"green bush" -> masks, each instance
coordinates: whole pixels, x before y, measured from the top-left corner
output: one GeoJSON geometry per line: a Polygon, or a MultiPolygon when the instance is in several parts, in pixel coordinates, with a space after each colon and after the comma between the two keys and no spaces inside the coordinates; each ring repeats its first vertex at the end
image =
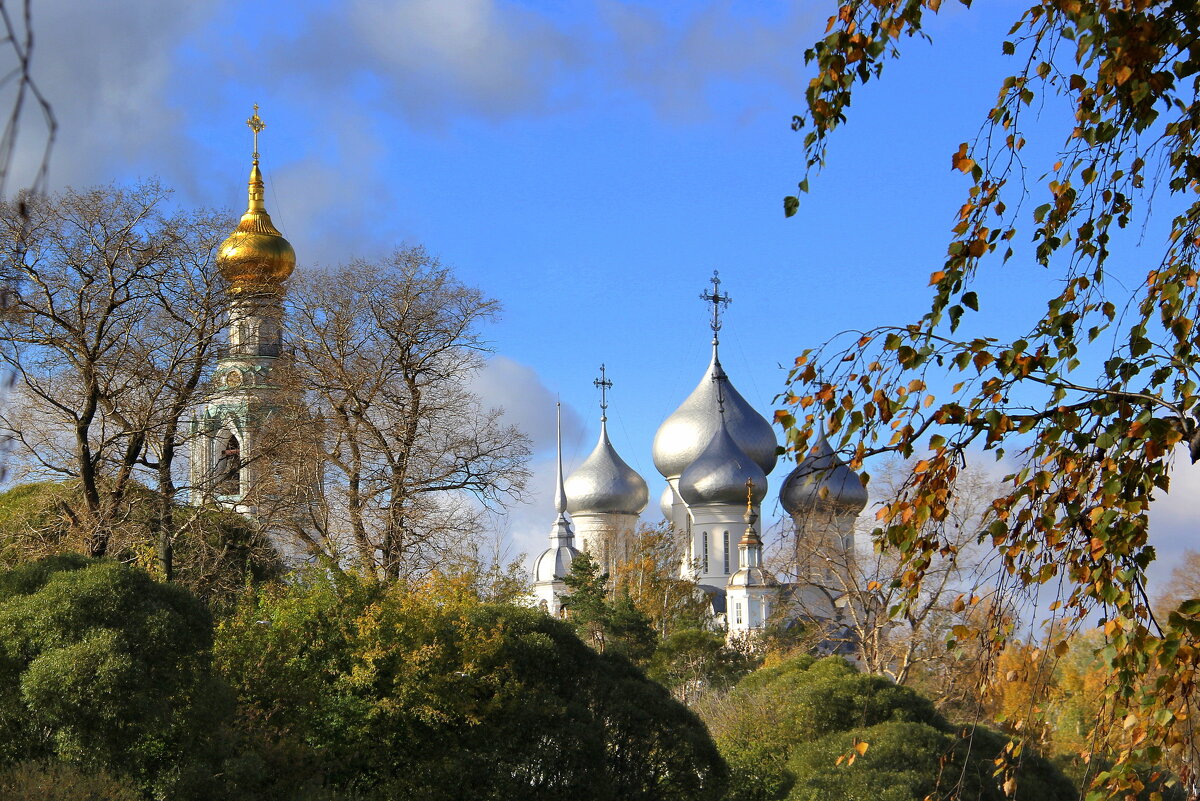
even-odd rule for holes
{"type": "Polygon", "coordinates": [[[238,694],[243,738],[260,760],[258,774],[248,762],[239,781],[263,799],[289,799],[317,787],[359,792],[364,799],[688,799],[719,799],[726,768],[699,719],[623,657],[589,649],[567,624],[532,609],[439,595],[437,586],[383,588],[349,578],[310,573],[283,587],[263,589],[220,624],[217,646],[218,663],[238,694]]]}
{"type": "MultiPolygon", "coordinates": [[[[262,532],[242,515],[216,508],[199,508],[177,504],[172,507],[174,522],[174,581],[220,610],[232,604],[248,584],[282,576],[282,562],[262,532]]],[[[82,501],[76,483],[47,481],[16,486],[0,494],[0,568],[14,567],[52,556],[86,553],[87,528],[79,524],[82,501]]],[[[119,561],[155,570],[155,543],[161,523],[160,494],[136,484],[130,488],[120,516],[122,521],[111,534],[109,555],[119,561]]]]}
{"type": "Polygon", "coordinates": [[[231,697],[211,672],[212,621],[203,603],[182,588],[155,582],[143,571],[117,563],[65,555],[0,573],[0,766],[32,762],[61,762],[130,779],[146,792],[179,800],[211,794],[217,744],[212,736],[231,711],[231,697]]]}
{"type": "MultiPolygon", "coordinates": [[[[858,801],[918,801],[953,797],[964,800],[1003,801],[1006,797],[994,773],[995,761],[1008,739],[982,727],[963,732],[946,723],[929,700],[882,677],[862,674],[840,657],[819,659],[803,656],[749,674],[707,717],[730,771],[729,801],[858,801]]],[[[1027,751],[1021,756],[1017,777],[1018,799],[1056,801],[1076,798],[1078,792],[1058,769],[1036,754],[1027,751]]]]}
{"type": "Polygon", "coordinates": [[[85,770],[71,764],[23,762],[5,769],[0,769],[0,801],[141,801],[142,796],[130,783],[115,779],[103,771],[85,770]]]}

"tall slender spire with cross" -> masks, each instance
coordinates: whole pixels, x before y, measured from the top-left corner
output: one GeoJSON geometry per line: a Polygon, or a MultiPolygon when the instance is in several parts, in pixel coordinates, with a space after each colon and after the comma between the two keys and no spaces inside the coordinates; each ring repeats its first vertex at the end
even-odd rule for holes
{"type": "Polygon", "coordinates": [[[600,406],[602,411],[601,420],[602,424],[607,422],[606,411],[608,407],[606,391],[612,388],[613,384],[606,376],[606,366],[601,363],[600,370],[600,377],[592,383],[600,390],[601,396],[600,406]]]}

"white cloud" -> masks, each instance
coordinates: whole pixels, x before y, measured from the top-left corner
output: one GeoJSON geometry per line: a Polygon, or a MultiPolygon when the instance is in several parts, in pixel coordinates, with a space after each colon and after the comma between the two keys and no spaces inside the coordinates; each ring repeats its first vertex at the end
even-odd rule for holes
{"type": "MultiPolygon", "coordinates": [[[[555,446],[555,406],[558,394],[546,386],[533,368],[504,356],[497,355],[492,357],[474,379],[472,389],[483,401],[486,406],[503,409],[506,422],[515,425],[531,437],[534,453],[552,453],[555,446]]],[[[565,443],[579,439],[584,428],[581,416],[569,406],[563,406],[563,435],[565,443]]]]}
{"type": "MultiPolygon", "coordinates": [[[[601,5],[603,18],[615,38],[616,46],[608,61],[616,80],[643,95],[661,115],[696,119],[707,115],[712,106],[707,93],[725,83],[751,82],[798,92],[802,91],[807,77],[798,65],[804,48],[815,32],[813,25],[818,15],[809,10],[790,9],[779,18],[759,17],[730,2],[711,3],[694,12],[683,24],[670,24],[660,10],[628,3],[606,2],[601,5]]],[[[755,98],[743,98],[743,105],[754,104],[755,98]]]]}
{"type": "MultiPolygon", "coordinates": [[[[301,1],[289,7],[286,21],[272,20],[273,9],[241,7],[222,0],[198,3],[187,0],[109,0],[99,3],[47,0],[34,5],[35,78],[51,102],[60,127],[51,165],[52,188],[156,175],[180,191],[180,202],[239,208],[242,196],[229,185],[230,154],[216,151],[208,133],[236,107],[239,122],[251,102],[262,102],[274,137],[285,125],[293,152],[286,162],[279,149],[264,148],[269,207],[307,264],[375,255],[413,235],[397,209],[395,177],[359,166],[377,162],[391,149],[384,132],[393,121],[432,130],[466,118],[500,121],[534,113],[551,113],[575,103],[610,104],[612,91],[635,94],[665,114],[679,116],[685,108],[707,109],[712,86],[767,79],[771,87],[796,81],[795,51],[807,39],[805,13],[737,7],[727,2],[702,4],[668,17],[646,6],[600,0],[564,11],[502,0],[351,0],[343,5],[301,1]]],[[[28,115],[18,140],[18,166],[8,187],[25,185],[40,161],[43,134],[35,115],[28,115]]]]}
{"type": "MultiPolygon", "coordinates": [[[[399,117],[416,126],[437,128],[462,117],[479,117],[495,121],[567,108],[578,101],[578,83],[595,74],[601,81],[591,89],[631,90],[664,116],[687,119],[705,116],[712,106],[711,90],[733,84],[760,84],[799,93],[805,80],[796,60],[816,31],[816,14],[788,7],[773,12],[757,5],[716,2],[696,6],[670,19],[655,7],[602,0],[574,9],[584,22],[567,23],[535,7],[498,0],[354,0],[300,17],[300,31],[292,38],[282,38],[266,51],[264,70],[278,80],[302,76],[309,91],[325,94],[350,92],[365,87],[382,102],[381,112],[399,117]]],[[[744,92],[739,102],[745,107],[762,101],[744,92]]]]}
{"type": "MultiPolygon", "coordinates": [[[[93,3],[54,0],[34,4],[32,13],[35,42],[32,66],[34,80],[50,102],[59,125],[58,142],[52,156],[50,177],[53,185],[100,183],[111,181],[116,173],[134,168],[149,174],[162,174],[179,161],[189,145],[180,138],[184,110],[174,106],[168,89],[178,70],[177,49],[185,37],[223,9],[222,2],[197,3],[186,0],[162,0],[153,3],[119,0],[93,3]]],[[[9,186],[25,185],[40,161],[43,127],[30,116],[18,141],[18,165],[9,186]]]]}
{"type": "Polygon", "coordinates": [[[425,126],[437,126],[463,115],[497,119],[546,108],[559,76],[580,66],[580,54],[569,36],[539,14],[516,5],[486,0],[390,0],[355,0],[326,11],[310,13],[300,34],[293,40],[282,42],[270,50],[266,69],[277,75],[307,75],[316,81],[312,88],[325,93],[336,87],[345,90],[369,76],[385,104],[382,110],[425,126]]]}
{"type": "Polygon", "coordinates": [[[1157,561],[1150,567],[1151,595],[1168,580],[1171,572],[1186,550],[1200,550],[1200,529],[1197,525],[1197,499],[1200,495],[1200,465],[1191,464],[1184,449],[1179,448],[1172,466],[1170,492],[1160,496],[1150,507],[1150,543],[1156,550],[1157,561]]]}
{"type": "MultiPolygon", "coordinates": [[[[544,384],[534,369],[504,356],[493,356],[473,381],[472,389],[489,407],[503,408],[505,421],[518,427],[531,438],[534,455],[530,465],[532,475],[528,484],[527,503],[511,506],[500,522],[517,552],[527,553],[531,562],[548,544],[547,537],[554,515],[555,469],[555,412],[556,394],[544,384]]],[[[570,407],[563,406],[563,442],[576,442],[582,435],[584,428],[580,415],[570,407]]],[[[564,470],[569,471],[571,466],[564,463],[564,470]]]]}

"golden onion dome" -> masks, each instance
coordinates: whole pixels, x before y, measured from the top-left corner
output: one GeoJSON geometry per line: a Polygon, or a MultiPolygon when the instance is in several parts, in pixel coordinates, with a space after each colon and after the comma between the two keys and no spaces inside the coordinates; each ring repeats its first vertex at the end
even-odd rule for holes
{"type": "Polygon", "coordinates": [[[296,258],[293,247],[274,226],[264,204],[264,184],[258,162],[257,134],[266,127],[258,117],[256,105],[255,112],[247,123],[255,134],[255,148],[248,186],[248,206],[237,227],[221,245],[217,254],[217,263],[222,274],[230,284],[230,292],[249,292],[279,291],[282,282],[288,278],[295,268],[296,258]]]}

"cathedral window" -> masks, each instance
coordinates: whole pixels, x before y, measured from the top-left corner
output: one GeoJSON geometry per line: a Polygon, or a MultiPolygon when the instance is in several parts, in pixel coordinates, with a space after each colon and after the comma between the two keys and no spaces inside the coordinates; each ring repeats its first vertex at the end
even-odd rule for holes
{"type": "Polygon", "coordinates": [[[223,448],[215,470],[217,480],[216,493],[220,495],[240,495],[240,476],[242,464],[240,453],[240,445],[236,435],[230,435],[223,448]]]}
{"type": "Polygon", "coordinates": [[[709,571],[709,543],[708,532],[702,532],[702,556],[703,572],[707,574],[709,571]]]}
{"type": "Polygon", "coordinates": [[[742,605],[739,601],[735,605],[735,623],[740,625],[743,621],[742,614],[742,605]]]}
{"type": "Polygon", "coordinates": [[[725,530],[723,541],[723,572],[728,575],[730,572],[729,532],[725,530]]]}

